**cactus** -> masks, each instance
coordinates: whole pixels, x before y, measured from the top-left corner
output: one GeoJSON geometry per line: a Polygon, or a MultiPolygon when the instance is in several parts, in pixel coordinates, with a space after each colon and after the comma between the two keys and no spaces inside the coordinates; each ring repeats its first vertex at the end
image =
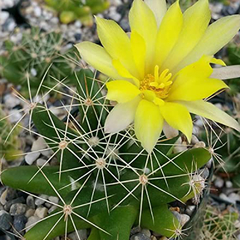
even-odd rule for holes
{"type": "Polygon", "coordinates": [[[68,0],[45,0],[46,4],[50,6],[50,7],[60,13],[59,17],[62,23],[68,24],[69,23],[76,20],[80,20],[83,24],[91,26],[93,23],[93,14],[96,14],[102,12],[108,8],[109,6],[109,1],[107,0],[88,0],[84,1],[68,0]]]}
{"type": "Polygon", "coordinates": [[[2,119],[0,122],[0,159],[3,158],[7,160],[8,161],[16,160],[22,153],[21,149],[20,151],[21,146],[21,142],[18,137],[18,136],[20,132],[20,126],[16,126],[12,132],[11,131],[13,126],[12,125],[7,118],[0,105],[0,119],[2,119]],[[9,137],[9,132],[11,132],[11,134],[9,137]]]}
{"type": "Polygon", "coordinates": [[[237,227],[236,223],[238,219],[239,215],[236,209],[234,212],[230,207],[227,209],[223,211],[221,211],[215,207],[208,205],[205,212],[204,222],[199,239],[202,240],[232,240],[237,239],[237,237],[233,235],[239,231],[239,227],[237,227]]]}
{"type": "Polygon", "coordinates": [[[68,76],[70,78],[76,66],[74,63],[75,53],[70,50],[63,52],[61,50],[64,46],[64,41],[60,33],[56,32],[43,32],[38,28],[33,28],[30,31],[26,31],[23,36],[22,41],[16,45],[10,41],[6,41],[5,44],[6,52],[0,56],[0,75],[16,85],[21,85],[22,87],[21,91],[22,95],[27,96],[29,95],[28,88],[30,83],[32,94],[35,94],[41,83],[44,79],[44,84],[50,87],[52,86],[53,78],[61,79],[68,76]],[[69,62],[69,58],[73,60],[69,62]]]}
{"type": "Polygon", "coordinates": [[[45,219],[41,220],[25,234],[24,239],[31,240],[51,239],[62,234],[67,240],[67,233],[81,229],[88,228],[92,229],[88,240],[128,240],[131,228],[137,225],[154,231],[168,237],[177,237],[182,235],[182,227],[179,221],[169,209],[168,204],[176,200],[184,202],[200,193],[203,186],[196,175],[196,171],[209,161],[210,155],[209,151],[203,148],[190,148],[183,152],[174,155],[174,144],[180,136],[170,139],[161,136],[152,153],[147,153],[141,146],[135,136],[131,126],[124,131],[114,134],[107,134],[102,130],[106,117],[113,106],[105,97],[105,83],[98,81],[90,70],[83,69],[75,74],[75,83],[77,87],[77,93],[73,89],[71,104],[65,107],[67,112],[65,123],[59,119],[45,106],[38,104],[34,107],[32,114],[33,121],[38,131],[37,135],[42,137],[53,151],[53,155],[48,159],[47,164],[54,158],[58,158],[59,166],[53,166],[45,164],[41,167],[33,166],[21,166],[8,169],[1,173],[2,184],[27,192],[31,195],[38,198],[37,194],[44,194],[58,197],[60,201],[58,204],[54,203],[56,210],[48,215],[45,219]],[[74,118],[72,113],[78,105],[78,116],[74,118]]]}

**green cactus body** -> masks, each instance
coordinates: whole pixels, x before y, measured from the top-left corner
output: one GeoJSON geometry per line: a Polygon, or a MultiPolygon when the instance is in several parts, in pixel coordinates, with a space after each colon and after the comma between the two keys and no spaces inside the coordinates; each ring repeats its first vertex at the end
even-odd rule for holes
{"type": "Polygon", "coordinates": [[[20,132],[20,126],[16,126],[12,132],[12,125],[6,117],[2,109],[0,107],[0,154],[0,158],[4,158],[8,161],[10,161],[18,159],[22,153],[21,148],[21,142],[18,136],[20,132]],[[10,131],[12,133],[9,135],[10,131]]]}
{"type": "Polygon", "coordinates": [[[65,44],[61,34],[57,32],[51,32],[49,33],[43,32],[38,28],[32,28],[31,30],[25,32],[21,41],[18,45],[14,45],[10,40],[5,42],[6,53],[0,56],[0,75],[16,85],[22,85],[21,94],[26,97],[29,96],[29,87],[33,96],[36,93],[43,80],[46,87],[42,87],[41,91],[46,91],[55,85],[52,84],[53,80],[53,76],[57,79],[62,79],[66,77],[70,80],[75,66],[72,62],[73,61],[65,60],[70,58],[74,59],[75,55],[73,50],[69,50],[62,53],[61,50],[65,44]]]}
{"type": "Polygon", "coordinates": [[[65,123],[52,114],[49,110],[38,104],[33,111],[33,121],[39,133],[53,150],[53,157],[58,158],[59,166],[44,166],[40,168],[33,166],[24,166],[12,168],[3,172],[1,176],[2,182],[6,185],[35,194],[44,194],[56,196],[61,200],[55,211],[28,231],[24,237],[28,240],[36,240],[51,239],[59,235],[63,235],[78,229],[92,228],[89,239],[94,240],[128,240],[131,228],[138,225],[160,233],[168,237],[176,237],[181,235],[181,227],[178,221],[168,208],[169,203],[176,200],[181,201],[188,199],[194,192],[191,188],[192,174],[210,160],[210,153],[205,149],[201,148],[188,150],[177,155],[173,153],[173,147],[176,139],[167,139],[158,143],[153,154],[148,154],[140,145],[136,139],[131,125],[124,131],[114,134],[105,134],[103,127],[106,117],[112,106],[106,99],[104,93],[104,84],[96,79],[91,71],[83,69],[75,74],[75,84],[78,90],[72,98],[79,100],[79,115],[75,119],[71,114],[71,105],[65,123]]]}

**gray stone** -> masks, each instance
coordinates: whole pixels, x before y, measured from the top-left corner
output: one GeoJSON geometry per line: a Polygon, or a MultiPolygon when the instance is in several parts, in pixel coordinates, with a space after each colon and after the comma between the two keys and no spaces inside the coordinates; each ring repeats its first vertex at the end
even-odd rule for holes
{"type": "Polygon", "coordinates": [[[44,194],[38,196],[41,198],[37,198],[35,201],[35,205],[38,206],[39,206],[45,203],[44,199],[46,199],[47,201],[48,197],[47,195],[42,195],[44,194]]]}
{"type": "Polygon", "coordinates": [[[28,220],[26,216],[24,215],[19,215],[14,217],[13,225],[16,231],[20,232],[21,230],[25,228],[25,225],[28,220]]]}
{"type": "Polygon", "coordinates": [[[12,217],[7,212],[3,210],[1,210],[0,213],[0,228],[4,230],[7,230],[11,228],[12,221],[12,217]]]}
{"type": "Polygon", "coordinates": [[[218,188],[222,188],[224,184],[224,180],[222,178],[218,177],[217,177],[214,182],[214,185],[218,188]]]}
{"type": "Polygon", "coordinates": [[[151,240],[151,238],[142,233],[138,233],[134,235],[129,239],[132,240],[151,240]]]}
{"type": "Polygon", "coordinates": [[[35,211],[35,209],[31,209],[31,208],[27,210],[25,214],[26,217],[28,218],[34,215],[35,211]]]}
{"type": "Polygon", "coordinates": [[[34,215],[42,219],[43,218],[47,216],[48,210],[46,207],[41,207],[37,208],[34,215]]]}
{"type": "Polygon", "coordinates": [[[40,158],[39,158],[36,163],[36,165],[41,167],[42,166],[49,166],[49,163],[47,163],[47,160],[40,158]]]}
{"type": "Polygon", "coordinates": [[[10,209],[10,215],[14,216],[23,214],[25,213],[27,209],[26,204],[18,203],[16,203],[12,205],[10,209]]]}
{"type": "Polygon", "coordinates": [[[149,237],[151,237],[151,232],[147,229],[142,229],[141,232],[142,233],[146,236],[149,237]]]}
{"type": "Polygon", "coordinates": [[[58,204],[59,200],[58,197],[52,196],[51,195],[48,199],[49,201],[53,203],[58,204]]]}
{"type": "Polygon", "coordinates": [[[32,165],[35,160],[36,162],[36,159],[40,156],[40,152],[30,152],[28,153],[27,153],[25,157],[25,161],[28,165],[32,165]]]}
{"type": "Polygon", "coordinates": [[[26,227],[26,231],[28,231],[41,219],[36,216],[31,216],[28,220],[25,226],[26,227]]]}
{"type": "Polygon", "coordinates": [[[9,211],[12,205],[16,203],[25,203],[25,201],[24,197],[18,197],[18,198],[8,201],[7,202],[4,206],[4,209],[7,211],[9,211]]]}
{"type": "Polygon", "coordinates": [[[87,230],[85,229],[81,229],[83,230],[78,230],[77,233],[75,232],[72,233],[67,236],[72,240],[79,240],[79,238],[82,240],[86,240],[87,238],[87,230]]]}
{"type": "Polygon", "coordinates": [[[35,207],[34,198],[33,197],[29,195],[26,200],[26,203],[28,207],[34,209],[35,207]]]}

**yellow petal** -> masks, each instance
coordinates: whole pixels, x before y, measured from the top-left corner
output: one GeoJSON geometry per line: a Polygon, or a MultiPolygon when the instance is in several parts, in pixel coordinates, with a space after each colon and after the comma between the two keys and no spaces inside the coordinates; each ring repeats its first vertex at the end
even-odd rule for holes
{"type": "Polygon", "coordinates": [[[179,103],[180,103],[186,107],[190,112],[206,118],[211,120],[222,124],[237,130],[238,131],[240,131],[240,126],[238,122],[230,116],[212,104],[204,101],[202,100],[198,100],[200,101],[187,102],[183,101],[179,101],[179,103]]]}
{"type": "Polygon", "coordinates": [[[137,107],[141,99],[138,95],[137,97],[136,97],[132,100],[128,102],[124,103],[121,103],[117,104],[109,114],[106,120],[104,128],[106,133],[115,133],[123,130],[129,126],[134,120],[135,115],[137,107]]]}
{"type": "Polygon", "coordinates": [[[151,72],[152,62],[153,61],[152,57],[154,53],[157,30],[157,23],[154,15],[150,8],[141,0],[134,0],[133,3],[132,7],[130,10],[129,15],[129,19],[131,30],[132,31],[136,31],[144,40],[146,44],[146,70],[147,72],[151,72]]]}
{"type": "Polygon", "coordinates": [[[117,101],[119,103],[125,103],[130,101],[134,98],[141,93],[139,89],[136,86],[129,82],[124,80],[113,80],[115,81],[111,81],[106,84],[108,91],[106,98],[113,101],[117,101]]]}
{"type": "Polygon", "coordinates": [[[152,151],[158,140],[162,131],[163,125],[163,119],[160,113],[159,107],[158,107],[154,104],[146,100],[141,100],[137,108],[134,124],[135,130],[136,135],[139,140],[144,148],[150,153],[152,151]]]}
{"type": "Polygon", "coordinates": [[[161,66],[162,64],[166,59],[172,49],[177,41],[179,36],[179,34],[182,28],[183,20],[183,16],[179,5],[178,1],[171,5],[164,17],[162,21],[157,35],[156,46],[154,61],[155,65],[161,66]]]}
{"type": "Polygon", "coordinates": [[[228,16],[220,19],[209,26],[205,33],[200,41],[187,57],[181,62],[177,69],[178,70],[196,61],[203,55],[213,55],[217,52],[231,40],[237,33],[240,28],[240,15],[235,15],[231,16],[228,16]]]}
{"type": "Polygon", "coordinates": [[[114,60],[116,59],[112,60],[112,63],[114,67],[117,71],[119,75],[120,75],[124,78],[126,78],[137,86],[139,86],[139,80],[132,75],[122,64],[119,60],[114,60]]]}
{"type": "Polygon", "coordinates": [[[131,73],[132,74],[137,76],[137,72],[132,56],[131,51],[130,40],[126,33],[125,33],[117,23],[111,20],[101,19],[103,18],[96,17],[98,35],[101,42],[105,49],[108,53],[113,59],[119,59],[124,66],[124,67],[128,69],[131,73]]]}
{"type": "Polygon", "coordinates": [[[218,79],[214,79],[210,77],[213,71],[212,67],[209,64],[213,62],[212,57],[203,56],[200,60],[186,67],[179,72],[176,76],[168,97],[168,101],[182,100],[187,101],[191,101],[200,100],[206,98],[210,96],[216,92],[222,89],[228,88],[228,86],[222,81],[218,79]]]}
{"type": "Polygon", "coordinates": [[[131,43],[131,47],[132,53],[135,63],[136,66],[140,75],[140,78],[143,79],[145,74],[145,67],[146,49],[146,45],[144,40],[137,32],[133,30],[131,34],[131,40],[130,38],[131,43]]]}
{"type": "Polygon", "coordinates": [[[118,79],[121,78],[114,67],[113,68],[112,60],[108,53],[100,46],[96,44],[89,42],[82,42],[75,45],[75,46],[78,50],[82,58],[90,65],[101,72],[114,79],[118,79]]]}
{"type": "Polygon", "coordinates": [[[176,73],[172,71],[189,53],[196,45],[202,37],[206,30],[210,20],[211,14],[209,8],[208,0],[200,0],[185,11],[183,15],[184,20],[183,27],[178,40],[176,44],[168,57],[163,65],[163,70],[166,68],[170,69],[171,73],[176,73]]]}
{"type": "Polygon", "coordinates": [[[192,130],[193,126],[191,117],[189,112],[187,109],[187,108],[180,104],[171,102],[164,102],[166,103],[162,106],[158,108],[160,108],[160,111],[164,119],[169,125],[175,129],[179,130],[183,133],[184,133],[187,138],[189,142],[191,142],[192,132],[192,130]]]}
{"type": "Polygon", "coordinates": [[[145,2],[152,11],[153,12],[157,22],[157,26],[159,27],[163,17],[164,17],[165,14],[167,10],[166,0],[145,0],[145,2]]]}

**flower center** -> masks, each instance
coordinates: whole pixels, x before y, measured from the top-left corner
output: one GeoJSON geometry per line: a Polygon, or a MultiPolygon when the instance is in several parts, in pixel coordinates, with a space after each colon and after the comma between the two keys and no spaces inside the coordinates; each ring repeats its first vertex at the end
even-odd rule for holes
{"type": "Polygon", "coordinates": [[[150,74],[147,74],[144,79],[140,82],[140,90],[145,91],[151,91],[155,93],[156,97],[163,99],[167,98],[169,93],[170,88],[173,82],[171,80],[172,75],[173,74],[169,73],[169,69],[165,69],[160,75],[159,72],[159,67],[157,64],[154,69],[154,75],[150,74]]]}

